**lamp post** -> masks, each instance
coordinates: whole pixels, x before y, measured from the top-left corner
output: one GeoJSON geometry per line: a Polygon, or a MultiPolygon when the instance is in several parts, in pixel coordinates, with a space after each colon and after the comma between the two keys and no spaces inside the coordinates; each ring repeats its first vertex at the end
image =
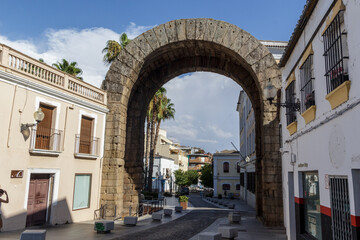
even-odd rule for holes
{"type": "Polygon", "coordinates": [[[45,116],[45,114],[43,113],[41,108],[38,108],[38,110],[34,112],[34,114],[33,115],[36,122],[37,123],[28,124],[30,123],[25,124],[21,124],[20,132],[21,132],[23,136],[25,141],[29,138],[30,134],[30,129],[28,128],[35,126],[43,120],[45,116]]]}
{"type": "Polygon", "coordinates": [[[296,102],[275,103],[272,102],[276,96],[277,92],[277,90],[275,86],[271,83],[270,78],[269,81],[265,88],[263,93],[265,98],[271,103],[269,104],[273,104],[279,107],[284,107],[293,111],[300,111],[300,103],[298,98],[296,102]]]}

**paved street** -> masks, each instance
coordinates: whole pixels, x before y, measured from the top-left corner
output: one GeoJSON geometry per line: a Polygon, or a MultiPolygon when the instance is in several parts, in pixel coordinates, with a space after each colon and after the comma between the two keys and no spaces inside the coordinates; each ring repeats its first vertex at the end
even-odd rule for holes
{"type": "MultiPolygon", "coordinates": [[[[166,217],[160,222],[152,221],[151,216],[148,215],[139,219],[137,226],[131,227],[123,225],[122,221],[116,221],[115,228],[110,234],[97,234],[93,229],[93,221],[79,223],[60,225],[47,228],[47,235],[46,239],[55,240],[73,240],[78,239],[97,240],[101,239],[108,240],[142,239],[157,240],[183,240],[188,239],[193,240],[197,240],[200,232],[205,231],[216,232],[219,226],[228,224],[227,216],[230,210],[214,204],[202,199],[198,194],[191,194],[189,201],[189,209],[180,214],[175,212],[172,217],[166,217]]],[[[255,210],[239,200],[228,200],[236,204],[235,211],[241,212],[242,218],[242,223],[233,225],[239,228],[239,235],[244,239],[287,239],[283,230],[265,228],[255,219],[255,210]]],[[[22,231],[0,233],[0,239],[14,240],[19,239],[22,231]]],[[[178,205],[177,198],[173,197],[171,198],[166,198],[166,208],[173,208],[178,205]]]]}

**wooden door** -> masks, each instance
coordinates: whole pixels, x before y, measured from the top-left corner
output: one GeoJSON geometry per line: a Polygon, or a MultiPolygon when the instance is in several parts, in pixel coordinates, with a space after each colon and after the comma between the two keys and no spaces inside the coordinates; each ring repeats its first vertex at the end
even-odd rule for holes
{"type": "Polygon", "coordinates": [[[27,214],[27,218],[26,225],[29,226],[38,225],[42,225],[46,223],[47,201],[48,201],[49,179],[49,175],[32,175],[30,181],[28,199],[27,214]]]}
{"type": "Polygon", "coordinates": [[[83,116],[81,122],[80,139],[80,143],[79,152],[81,153],[90,154],[91,152],[91,145],[92,131],[93,119],[83,116]]]}
{"type": "Polygon", "coordinates": [[[40,104],[40,107],[44,114],[44,118],[37,126],[36,137],[36,141],[35,148],[38,149],[43,149],[50,150],[50,145],[52,124],[53,114],[54,109],[55,108],[40,104]]]}

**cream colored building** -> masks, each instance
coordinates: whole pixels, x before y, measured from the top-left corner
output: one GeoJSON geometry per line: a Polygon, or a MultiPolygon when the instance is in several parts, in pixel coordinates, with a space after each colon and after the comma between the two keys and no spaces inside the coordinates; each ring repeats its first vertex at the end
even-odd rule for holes
{"type": "Polygon", "coordinates": [[[76,222],[93,219],[95,210],[99,208],[99,193],[101,182],[101,159],[103,155],[103,148],[107,108],[106,103],[106,93],[100,89],[51,67],[4,45],[0,44],[0,100],[1,104],[0,125],[0,188],[5,189],[9,195],[10,203],[1,205],[4,224],[3,230],[6,231],[25,228],[26,226],[46,224],[61,224],[69,222],[76,222]],[[45,114],[45,118],[36,126],[31,126],[35,121],[33,115],[40,107],[45,114]],[[31,125],[28,129],[25,124],[31,125]]]}
{"type": "Polygon", "coordinates": [[[224,197],[226,192],[227,197],[233,196],[235,197],[239,197],[240,187],[240,166],[239,168],[240,157],[239,152],[235,151],[230,151],[227,150],[213,154],[213,164],[214,194],[216,198],[220,193],[224,197]]]}

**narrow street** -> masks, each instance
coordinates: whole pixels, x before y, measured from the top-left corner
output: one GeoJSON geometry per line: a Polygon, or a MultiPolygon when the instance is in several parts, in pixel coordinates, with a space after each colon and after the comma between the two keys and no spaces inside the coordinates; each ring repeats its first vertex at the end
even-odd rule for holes
{"type": "Polygon", "coordinates": [[[163,240],[161,239],[168,240],[183,240],[188,239],[197,234],[209,226],[215,221],[219,218],[227,217],[228,212],[223,210],[215,210],[209,208],[217,208],[213,205],[208,203],[202,200],[199,195],[191,194],[189,200],[189,201],[194,207],[201,208],[198,210],[194,210],[182,217],[167,223],[142,231],[126,235],[119,238],[113,238],[121,240],[130,239],[134,239],[163,240]]]}

